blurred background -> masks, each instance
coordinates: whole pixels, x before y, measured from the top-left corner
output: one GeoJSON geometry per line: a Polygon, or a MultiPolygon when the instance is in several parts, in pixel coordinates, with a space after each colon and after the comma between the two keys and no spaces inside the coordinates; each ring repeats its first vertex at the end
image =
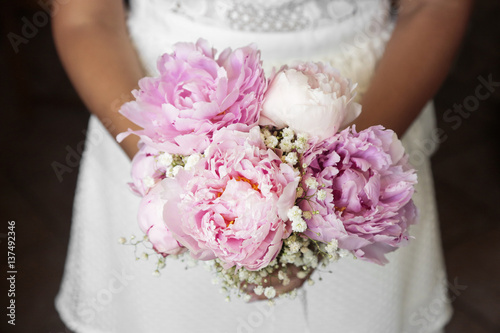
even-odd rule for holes
{"type": "MultiPolygon", "coordinates": [[[[0,111],[1,154],[0,173],[0,251],[1,275],[0,306],[2,313],[0,324],[0,332],[41,332],[45,333],[68,332],[56,313],[53,303],[61,279],[68,242],[73,197],[80,155],[84,141],[88,115],[71,86],[59,62],[52,41],[50,19],[43,1],[27,0],[2,0],[0,6],[0,111]],[[15,221],[16,243],[16,326],[8,325],[5,311],[9,300],[7,296],[7,243],[8,221],[15,221]]],[[[500,333],[500,149],[500,0],[477,0],[461,51],[445,83],[435,99],[438,125],[444,139],[432,160],[441,224],[441,230],[448,275],[449,292],[455,312],[446,333],[500,333]],[[481,96],[475,90],[482,85],[481,96]],[[452,111],[461,107],[461,113],[452,111]]]]}

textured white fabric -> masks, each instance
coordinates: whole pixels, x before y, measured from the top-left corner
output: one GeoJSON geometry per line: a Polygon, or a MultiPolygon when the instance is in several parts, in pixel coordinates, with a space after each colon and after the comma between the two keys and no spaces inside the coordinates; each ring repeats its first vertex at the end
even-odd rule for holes
{"type": "MultiPolygon", "coordinates": [[[[130,179],[130,162],[101,123],[91,116],[86,147],[81,166],[75,202],[70,244],[64,277],[55,305],[68,327],[77,332],[215,332],[281,332],[410,333],[439,331],[450,316],[450,309],[446,297],[446,279],[443,268],[432,180],[428,156],[434,148],[431,137],[433,125],[432,106],[428,106],[403,139],[419,172],[419,182],[415,201],[420,210],[420,223],[411,230],[414,239],[409,246],[388,255],[390,263],[384,267],[351,259],[344,259],[329,267],[331,272],[315,272],[313,278],[318,282],[313,286],[305,286],[295,301],[282,300],[272,309],[264,303],[246,304],[237,299],[228,304],[211,281],[211,275],[201,265],[185,270],[186,264],[177,260],[168,260],[160,278],[152,277],[153,262],[134,260],[133,248],[117,244],[117,238],[131,234],[140,235],[136,220],[139,199],[128,191],[126,184],[130,179]]],[[[347,19],[301,31],[285,33],[236,32],[217,25],[210,25],[173,11],[169,1],[155,0],[135,0],[133,4],[129,24],[131,35],[146,66],[153,72],[156,58],[176,41],[194,41],[202,36],[219,49],[242,46],[254,41],[259,46],[267,69],[293,59],[330,61],[346,75],[359,82],[361,91],[366,87],[391,31],[391,25],[387,15],[387,4],[383,1],[343,1],[356,4],[361,9],[347,19]]],[[[205,0],[183,0],[195,6],[205,0]]]]}
{"type": "Polygon", "coordinates": [[[359,1],[339,0],[246,0],[175,0],[161,5],[175,12],[198,22],[204,22],[233,30],[260,32],[281,32],[314,29],[321,26],[327,26],[351,19],[353,16],[357,16],[374,5],[378,6],[377,1],[369,0],[359,1]]]}

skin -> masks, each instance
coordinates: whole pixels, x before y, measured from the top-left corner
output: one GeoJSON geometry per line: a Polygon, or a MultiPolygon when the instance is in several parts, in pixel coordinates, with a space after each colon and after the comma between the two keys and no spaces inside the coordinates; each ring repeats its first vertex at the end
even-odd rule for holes
{"type": "MultiPolygon", "coordinates": [[[[276,291],[276,295],[284,294],[293,290],[301,287],[310,277],[315,270],[311,270],[309,274],[305,278],[301,279],[296,276],[301,270],[300,268],[294,265],[289,264],[286,268],[286,274],[290,280],[289,284],[285,285],[279,280],[277,271],[269,275],[262,285],[265,288],[270,286],[274,287],[276,291]]],[[[260,295],[256,295],[253,291],[257,285],[251,284],[243,284],[240,289],[251,296],[250,302],[261,300],[268,300],[264,294],[260,295]]]]}
{"type": "MultiPolygon", "coordinates": [[[[52,23],[55,44],[62,62],[75,88],[88,109],[106,124],[112,124],[107,128],[114,137],[130,128],[137,129],[139,128],[117,112],[124,102],[134,99],[130,92],[138,87],[138,80],[146,75],[127,33],[126,20],[126,11],[121,0],[72,0],[60,6],[53,18],[52,23]]],[[[138,150],[137,145],[138,137],[131,135],[122,142],[121,146],[127,155],[132,158],[138,150]]]]}
{"type": "MultiPolygon", "coordinates": [[[[473,0],[402,0],[397,3],[399,7],[398,19],[392,36],[380,61],[371,83],[362,100],[363,112],[355,122],[358,130],[379,124],[391,129],[401,136],[415,119],[424,105],[432,98],[446,77],[466,27],[473,0]]],[[[64,66],[73,84],[89,110],[107,124],[112,123],[108,128],[113,136],[132,128],[138,128],[118,113],[121,104],[132,99],[130,92],[137,87],[137,82],[145,73],[127,33],[125,17],[126,11],[121,0],[72,0],[59,8],[52,21],[55,43],[64,66]]],[[[137,136],[130,136],[120,144],[126,154],[132,159],[137,150],[137,136]]],[[[288,288],[280,286],[276,279],[271,279],[271,284],[277,287],[279,293],[288,291],[303,284],[306,279],[293,278],[288,288]]],[[[253,295],[253,300],[265,298],[253,295]]]]}
{"type": "Polygon", "coordinates": [[[387,45],[371,83],[362,100],[363,112],[355,122],[358,129],[364,129],[375,124],[381,124],[393,130],[401,137],[418,115],[422,108],[435,94],[444,80],[449,70],[465,30],[472,5],[473,0],[401,0],[398,12],[398,19],[392,36],[387,45]]]}

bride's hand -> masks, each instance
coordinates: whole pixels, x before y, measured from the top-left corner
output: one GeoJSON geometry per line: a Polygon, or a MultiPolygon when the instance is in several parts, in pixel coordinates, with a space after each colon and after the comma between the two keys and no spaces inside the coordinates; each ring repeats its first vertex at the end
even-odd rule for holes
{"type": "MultiPolygon", "coordinates": [[[[283,286],[283,280],[278,279],[278,272],[281,268],[275,271],[269,275],[264,278],[262,284],[263,288],[270,287],[274,287],[276,294],[275,298],[280,295],[285,294],[301,287],[310,277],[314,270],[312,268],[310,271],[304,278],[300,278],[296,275],[303,270],[301,268],[291,264],[287,265],[286,273],[289,279],[289,283],[283,286]]],[[[268,299],[264,294],[258,295],[254,292],[254,288],[258,285],[253,284],[249,284],[245,283],[241,288],[245,293],[251,296],[250,302],[261,300],[266,300],[268,299]]]]}

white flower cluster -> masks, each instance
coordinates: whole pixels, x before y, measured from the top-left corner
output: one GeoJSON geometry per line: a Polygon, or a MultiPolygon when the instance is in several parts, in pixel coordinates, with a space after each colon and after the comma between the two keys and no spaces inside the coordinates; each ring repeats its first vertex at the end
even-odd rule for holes
{"type": "MultiPolygon", "coordinates": [[[[171,154],[164,152],[160,152],[156,157],[156,161],[159,168],[163,169],[164,167],[165,171],[164,176],[168,178],[174,178],[178,173],[181,169],[190,170],[194,167],[203,156],[202,154],[183,155],[175,154],[171,154]]],[[[144,185],[148,188],[153,188],[156,184],[157,180],[150,176],[145,176],[142,180],[144,185]]]]}
{"type": "Polygon", "coordinates": [[[318,200],[323,201],[327,199],[328,194],[326,190],[322,189],[324,186],[324,184],[320,184],[315,177],[309,177],[304,181],[306,188],[307,189],[302,191],[307,192],[310,190],[316,190],[314,194],[317,198],[318,200]]]}
{"type": "MultiPolygon", "coordinates": [[[[218,259],[205,262],[207,268],[216,273],[212,282],[221,286],[221,292],[228,294],[226,300],[230,301],[232,293],[248,302],[252,296],[247,292],[252,292],[257,296],[264,295],[269,301],[272,306],[276,297],[294,299],[297,295],[297,289],[292,290],[285,294],[277,295],[276,289],[269,285],[271,276],[278,279],[283,286],[290,285],[292,274],[301,279],[306,279],[312,271],[320,266],[325,267],[330,263],[348,255],[350,251],[338,248],[338,243],[336,239],[327,244],[317,242],[295,232],[284,240],[282,251],[267,267],[257,271],[252,271],[242,268],[233,267],[228,269],[223,269],[223,262],[218,259]],[[290,264],[300,269],[296,274],[290,268],[290,264]]],[[[156,260],[156,266],[152,274],[157,277],[161,275],[160,271],[166,267],[166,258],[153,250],[146,235],[139,239],[132,235],[129,239],[121,236],[118,240],[119,244],[134,246],[134,253],[136,260],[147,260],[153,256],[156,260]],[[137,253],[139,244],[146,250],[140,254],[137,253]]],[[[198,261],[185,253],[178,255],[170,255],[169,257],[186,262],[186,268],[197,266],[198,261]]],[[[300,211],[298,207],[293,211],[300,216],[300,211]]],[[[314,280],[308,279],[309,284],[314,284],[314,280]]]]}
{"type": "Polygon", "coordinates": [[[166,177],[171,178],[175,177],[180,170],[184,167],[186,157],[179,155],[175,154],[171,154],[163,152],[158,155],[157,160],[158,165],[166,169],[166,177]]]}
{"type": "Polygon", "coordinates": [[[295,276],[301,279],[308,279],[307,281],[311,286],[315,282],[308,277],[312,271],[320,266],[325,267],[330,263],[334,262],[350,253],[350,251],[339,249],[337,240],[334,240],[327,244],[312,240],[298,233],[292,233],[291,236],[284,240],[283,248],[278,257],[271,262],[267,267],[257,271],[250,271],[244,268],[239,268],[233,267],[229,269],[223,269],[223,262],[218,259],[211,261],[206,265],[209,269],[215,272],[215,277],[213,283],[221,286],[221,291],[227,295],[226,299],[230,300],[232,294],[247,301],[251,299],[249,292],[253,293],[258,296],[264,295],[271,303],[275,297],[281,297],[295,298],[297,294],[297,289],[294,289],[286,294],[281,294],[278,296],[276,290],[273,286],[269,286],[271,276],[278,279],[283,286],[287,286],[295,276]],[[291,269],[292,265],[298,267],[298,271],[291,269]]]}
{"type": "Polygon", "coordinates": [[[161,152],[157,157],[157,164],[166,169],[166,177],[172,178],[176,176],[179,170],[183,169],[188,170],[192,170],[194,166],[198,163],[201,158],[203,157],[202,154],[194,154],[186,156],[177,154],[170,154],[165,152],[161,152]]]}
{"type": "Polygon", "coordinates": [[[292,264],[303,269],[298,275],[299,278],[304,278],[314,269],[318,267],[319,261],[319,254],[313,246],[313,241],[308,238],[300,236],[296,233],[295,233],[285,240],[283,250],[279,260],[282,265],[292,264]]]}
{"type": "Polygon", "coordinates": [[[231,294],[236,294],[237,297],[240,297],[247,301],[249,301],[251,297],[247,292],[252,292],[259,296],[263,295],[270,300],[276,297],[276,290],[271,286],[264,287],[264,285],[269,283],[269,276],[280,268],[276,259],[271,262],[267,267],[257,271],[251,271],[244,268],[239,268],[233,267],[225,270],[222,265],[223,263],[219,259],[215,259],[208,264],[209,269],[215,272],[215,278],[212,282],[221,286],[221,292],[226,293],[228,301],[231,294]]]}
{"type": "Polygon", "coordinates": [[[271,131],[269,128],[263,127],[261,131],[262,138],[265,144],[268,148],[281,150],[282,154],[282,162],[295,166],[300,162],[300,155],[304,153],[307,149],[309,147],[307,141],[309,140],[305,134],[295,134],[293,130],[288,127],[280,130],[275,130],[271,131]]]}
{"type": "Polygon", "coordinates": [[[292,221],[292,230],[295,232],[304,232],[307,228],[307,224],[303,218],[302,216],[303,212],[302,211],[298,206],[294,206],[289,210],[287,214],[288,218],[292,221]]]}
{"type": "Polygon", "coordinates": [[[352,252],[338,248],[338,240],[333,240],[329,243],[324,243],[313,240],[310,239],[297,233],[294,233],[284,241],[283,249],[279,257],[279,263],[283,266],[290,264],[303,268],[301,272],[296,275],[300,278],[304,278],[314,269],[318,268],[318,266],[326,267],[329,263],[337,261],[340,258],[345,257],[352,252]]]}
{"type": "MultiPolygon", "coordinates": [[[[304,181],[304,185],[300,185],[297,187],[296,196],[298,200],[309,200],[312,196],[316,196],[318,200],[322,201],[326,200],[328,196],[328,192],[324,189],[322,189],[323,185],[318,183],[315,177],[309,177],[304,181]],[[316,190],[312,195],[308,196],[303,196],[311,189],[316,190]],[[305,189],[301,187],[305,185],[305,189]]],[[[306,220],[310,220],[314,214],[318,214],[318,211],[301,210],[299,206],[296,205],[290,209],[287,213],[288,218],[292,221],[292,230],[295,232],[303,232],[307,230],[307,224],[306,220]]]]}
{"type": "MultiPolygon", "coordinates": [[[[329,197],[327,190],[324,189],[324,185],[319,183],[315,177],[307,177],[297,188],[296,193],[297,203],[303,200],[307,201],[315,196],[319,201],[333,200],[331,193],[329,197]],[[316,190],[311,194],[310,190],[316,190]],[[304,194],[309,193],[309,196],[304,194]]],[[[304,232],[307,228],[307,224],[304,228],[303,223],[304,219],[305,220],[310,220],[314,214],[318,214],[320,212],[316,210],[308,210],[302,211],[298,206],[294,206],[288,213],[288,218],[292,221],[292,225],[293,231],[298,232],[304,232]],[[294,228],[293,226],[297,226],[294,228]]],[[[304,222],[306,224],[308,222],[304,222]]]]}

